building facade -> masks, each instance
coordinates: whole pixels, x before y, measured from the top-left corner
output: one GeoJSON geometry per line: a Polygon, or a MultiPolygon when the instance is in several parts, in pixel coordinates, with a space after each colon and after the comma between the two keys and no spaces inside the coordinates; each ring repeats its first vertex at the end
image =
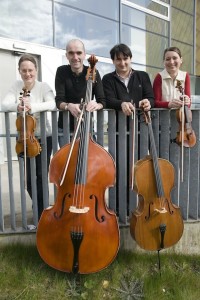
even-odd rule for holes
{"type": "Polygon", "coordinates": [[[97,67],[102,75],[113,69],[109,54],[111,47],[118,43],[125,43],[130,47],[133,53],[133,68],[148,71],[152,81],[157,72],[163,68],[163,50],[169,46],[178,46],[183,54],[184,68],[191,76],[191,87],[193,95],[200,95],[199,77],[200,73],[200,40],[199,36],[200,20],[200,0],[109,0],[96,1],[92,0],[33,0],[5,0],[0,2],[0,16],[1,20],[0,35],[0,60],[1,64],[0,85],[1,91],[0,96],[3,97],[6,89],[17,74],[17,63],[19,55],[24,52],[29,52],[38,56],[41,74],[40,79],[47,81],[54,89],[54,77],[58,65],[67,63],[65,56],[65,48],[67,41],[73,38],[80,38],[85,44],[87,55],[94,54],[100,59],[97,67]]]}

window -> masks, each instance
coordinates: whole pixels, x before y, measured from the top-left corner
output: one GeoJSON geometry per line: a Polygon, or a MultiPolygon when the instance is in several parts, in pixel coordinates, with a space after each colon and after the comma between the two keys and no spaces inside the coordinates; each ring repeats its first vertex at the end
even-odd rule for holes
{"type": "Polygon", "coordinates": [[[119,30],[118,29],[118,23],[114,21],[109,20],[99,17],[80,11],[76,10],[56,4],[55,9],[55,16],[56,22],[55,27],[56,37],[55,36],[56,45],[55,46],[59,48],[65,49],[67,41],[73,38],[79,38],[84,42],[87,54],[94,54],[98,56],[102,56],[109,57],[109,53],[110,49],[114,44],[118,43],[119,30]],[[78,19],[78,22],[73,21],[78,19]]]}
{"type": "Polygon", "coordinates": [[[119,20],[119,0],[103,0],[99,1],[89,0],[85,1],[81,0],[75,0],[77,1],[71,0],[61,0],[57,1],[54,2],[57,2],[62,3],[72,8],[75,8],[81,11],[83,11],[93,13],[96,15],[99,15],[105,17],[110,18],[114,20],[119,20]]]}
{"type": "Polygon", "coordinates": [[[11,0],[5,0],[0,2],[0,15],[1,23],[0,32],[0,36],[12,38],[25,41],[43,44],[53,46],[53,39],[52,6],[52,2],[47,0],[43,0],[42,5],[40,0],[28,1],[24,2],[24,0],[13,1],[11,0]]]}

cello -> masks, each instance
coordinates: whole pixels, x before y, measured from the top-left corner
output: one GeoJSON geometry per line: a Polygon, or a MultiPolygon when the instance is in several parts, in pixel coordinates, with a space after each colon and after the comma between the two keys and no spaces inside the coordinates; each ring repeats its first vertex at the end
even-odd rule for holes
{"type": "Polygon", "coordinates": [[[96,58],[92,55],[89,60],[91,65],[88,69],[86,78],[87,84],[85,102],[82,106],[82,112],[80,124],[80,136],[57,151],[52,160],[50,166],[50,181],[56,185],[57,189],[57,197],[54,205],[44,210],[39,221],[36,238],[38,251],[42,259],[50,266],[56,269],[64,272],[85,274],[97,272],[105,268],[113,261],[117,254],[119,247],[119,229],[116,214],[106,206],[105,199],[104,200],[106,187],[113,186],[115,178],[115,164],[113,159],[107,151],[93,140],[90,131],[90,112],[86,111],[86,106],[92,97],[92,87],[95,80],[95,68],[96,58]]]}
{"type": "Polygon", "coordinates": [[[170,247],[179,241],[183,233],[183,221],[179,207],[172,203],[170,196],[171,191],[174,185],[175,172],[171,163],[167,160],[157,157],[157,153],[153,133],[149,112],[143,112],[146,124],[148,125],[150,144],[150,155],[140,160],[135,163],[134,180],[134,184],[133,188],[137,192],[139,200],[138,205],[135,211],[133,211],[130,220],[130,234],[140,247],[146,250],[159,250],[170,247]]]}

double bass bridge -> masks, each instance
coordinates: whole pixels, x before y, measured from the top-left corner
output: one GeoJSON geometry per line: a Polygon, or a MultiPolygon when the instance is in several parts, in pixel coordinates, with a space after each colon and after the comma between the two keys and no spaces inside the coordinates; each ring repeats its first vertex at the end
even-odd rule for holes
{"type": "Polygon", "coordinates": [[[88,207],[79,208],[75,206],[70,206],[69,209],[70,212],[73,213],[77,213],[81,214],[86,213],[91,209],[88,207]]]}

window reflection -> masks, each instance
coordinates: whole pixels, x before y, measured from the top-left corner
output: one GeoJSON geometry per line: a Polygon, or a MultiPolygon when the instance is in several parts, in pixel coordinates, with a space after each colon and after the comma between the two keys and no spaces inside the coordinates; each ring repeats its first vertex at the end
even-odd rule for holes
{"type": "Polygon", "coordinates": [[[159,68],[163,63],[163,57],[162,59],[164,49],[168,46],[168,39],[164,37],[151,33],[147,32],[124,25],[123,26],[122,28],[123,32],[123,42],[127,44],[132,50],[133,56],[133,62],[138,64],[150,66],[154,66],[159,68]]]}
{"type": "Polygon", "coordinates": [[[65,49],[67,41],[73,38],[79,38],[84,42],[87,54],[96,54],[94,55],[109,57],[110,45],[115,45],[118,41],[118,23],[95,16],[89,15],[80,11],[68,8],[56,4],[55,9],[55,18],[56,22],[55,26],[56,34],[56,39],[55,37],[56,44],[55,46],[59,48],[65,49]],[[79,20],[75,23],[74,20],[79,20]]]}
{"type": "Polygon", "coordinates": [[[112,65],[112,61],[111,63],[98,62],[96,66],[96,67],[98,70],[100,74],[101,78],[106,74],[114,71],[115,69],[113,63],[112,65]]]}
{"type": "Polygon", "coordinates": [[[143,12],[137,10],[126,6],[122,6],[122,17],[123,23],[129,24],[129,25],[144,29],[145,30],[151,31],[160,34],[167,36],[168,34],[168,22],[160,19],[156,17],[148,15],[143,12]]]}
{"type": "Polygon", "coordinates": [[[153,11],[154,12],[161,14],[165,16],[168,16],[168,8],[165,6],[161,4],[153,2],[154,1],[148,0],[128,0],[128,2],[141,6],[145,8],[153,11]]]}
{"type": "Polygon", "coordinates": [[[119,0],[103,0],[99,1],[89,0],[85,1],[81,0],[59,0],[58,2],[63,4],[68,5],[75,8],[93,13],[109,18],[116,20],[119,20],[119,0]]]}
{"type": "Polygon", "coordinates": [[[20,40],[43,44],[51,46],[53,45],[52,14],[52,5],[51,1],[43,0],[42,5],[40,0],[28,1],[24,2],[24,0],[12,1],[14,0],[5,0],[0,2],[0,15],[1,19],[0,36],[12,38],[20,40]]]}
{"type": "Polygon", "coordinates": [[[172,6],[177,8],[188,13],[193,14],[194,6],[194,1],[183,0],[179,1],[175,0],[172,0],[172,6]]]}
{"type": "Polygon", "coordinates": [[[191,44],[193,43],[193,20],[192,16],[185,13],[174,8],[174,10],[172,7],[172,38],[186,43],[191,44]]]}
{"type": "Polygon", "coordinates": [[[189,73],[192,74],[193,72],[193,47],[189,45],[187,45],[181,42],[179,42],[172,40],[172,45],[178,47],[181,51],[181,52],[183,59],[182,69],[183,69],[189,73]]]}

